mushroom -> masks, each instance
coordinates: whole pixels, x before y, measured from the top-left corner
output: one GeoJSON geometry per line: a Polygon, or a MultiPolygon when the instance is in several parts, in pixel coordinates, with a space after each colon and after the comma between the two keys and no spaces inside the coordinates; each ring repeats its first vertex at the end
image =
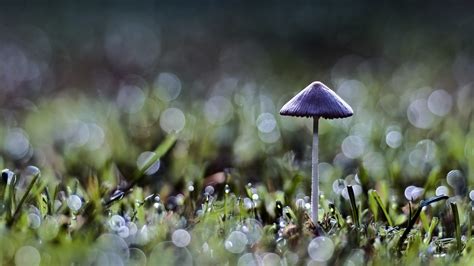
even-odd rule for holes
{"type": "Polygon", "coordinates": [[[318,122],[320,117],[328,119],[343,118],[348,117],[353,115],[353,111],[351,107],[333,91],[319,81],[315,81],[309,85],[295,96],[282,107],[279,114],[286,116],[309,117],[313,117],[313,134],[312,157],[312,175],[311,198],[311,218],[313,223],[317,226],[318,216],[319,189],[318,166],[318,146],[319,142],[318,137],[318,122]]]}

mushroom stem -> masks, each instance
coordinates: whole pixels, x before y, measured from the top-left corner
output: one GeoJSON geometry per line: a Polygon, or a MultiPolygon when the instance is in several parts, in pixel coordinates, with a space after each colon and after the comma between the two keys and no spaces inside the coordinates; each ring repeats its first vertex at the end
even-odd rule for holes
{"type": "Polygon", "coordinates": [[[317,226],[318,216],[319,191],[319,187],[318,164],[318,148],[319,144],[318,133],[318,129],[319,117],[315,116],[313,119],[313,133],[312,156],[312,173],[311,206],[312,210],[311,215],[312,222],[317,226]]]}

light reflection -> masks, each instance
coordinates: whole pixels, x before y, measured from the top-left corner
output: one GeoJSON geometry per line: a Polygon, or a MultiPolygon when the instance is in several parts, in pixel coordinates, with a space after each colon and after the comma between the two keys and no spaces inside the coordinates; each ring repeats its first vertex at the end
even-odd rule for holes
{"type": "Polygon", "coordinates": [[[23,246],[16,251],[14,260],[16,266],[33,266],[40,265],[41,260],[41,256],[39,252],[35,247],[31,246],[23,246]]]}
{"type": "Polygon", "coordinates": [[[20,128],[13,128],[8,131],[5,137],[5,141],[4,145],[5,149],[8,153],[13,159],[20,159],[24,157],[28,154],[30,147],[29,139],[26,132],[20,128]]]}
{"type": "Polygon", "coordinates": [[[141,88],[135,85],[129,84],[122,84],[120,87],[116,102],[119,108],[121,108],[124,112],[129,113],[136,113],[142,108],[145,101],[145,95],[141,88]]]}
{"type": "Polygon", "coordinates": [[[365,148],[365,144],[364,140],[360,137],[356,135],[350,135],[343,140],[341,147],[343,152],[346,157],[353,159],[357,158],[363,155],[365,148]]]}
{"type": "Polygon", "coordinates": [[[185,247],[189,245],[191,241],[191,236],[186,230],[182,229],[177,229],[179,230],[175,230],[172,235],[172,241],[175,246],[180,247],[185,247]]]}
{"type": "Polygon", "coordinates": [[[263,113],[259,115],[256,122],[258,130],[263,133],[269,133],[275,129],[276,125],[276,121],[274,116],[270,113],[263,113]]]}
{"type": "Polygon", "coordinates": [[[430,111],[434,114],[438,116],[443,116],[447,115],[450,111],[453,104],[452,96],[446,91],[441,89],[440,90],[436,90],[432,92],[428,99],[428,107],[430,111]]]}
{"type": "Polygon", "coordinates": [[[184,128],[186,120],[184,114],[180,109],[176,108],[169,108],[165,110],[161,113],[160,120],[160,125],[163,130],[168,133],[177,132],[181,131],[184,128]]]}
{"type": "Polygon", "coordinates": [[[262,265],[262,258],[257,254],[250,253],[246,253],[241,256],[240,257],[237,264],[239,266],[258,266],[262,265]]]}
{"type": "Polygon", "coordinates": [[[174,73],[163,72],[158,75],[154,82],[154,92],[160,100],[167,102],[174,100],[180,95],[182,85],[180,80],[174,73]]]}
{"type": "Polygon", "coordinates": [[[401,145],[403,138],[402,134],[398,131],[394,130],[387,132],[385,139],[387,145],[392,148],[397,148],[401,145]]]}
{"type": "Polygon", "coordinates": [[[322,236],[313,239],[308,246],[307,251],[312,260],[320,262],[325,262],[329,260],[332,256],[334,252],[335,247],[333,242],[330,238],[322,236]]]}
{"type": "Polygon", "coordinates": [[[205,104],[204,109],[204,113],[209,123],[213,124],[222,125],[228,122],[232,118],[233,114],[233,107],[231,102],[226,98],[222,96],[212,96],[205,104]]]}
{"type": "Polygon", "coordinates": [[[417,99],[417,100],[412,101],[407,110],[407,116],[410,123],[414,126],[418,128],[425,129],[429,128],[433,125],[434,121],[434,119],[433,115],[428,108],[428,104],[427,100],[423,99],[417,99]]]}

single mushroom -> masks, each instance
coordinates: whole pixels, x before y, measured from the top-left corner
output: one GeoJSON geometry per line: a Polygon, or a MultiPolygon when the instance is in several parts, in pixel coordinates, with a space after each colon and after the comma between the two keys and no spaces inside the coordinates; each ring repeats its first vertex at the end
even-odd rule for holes
{"type": "Polygon", "coordinates": [[[312,157],[312,175],[311,198],[311,218],[314,224],[317,225],[318,217],[319,189],[318,164],[318,122],[320,117],[328,119],[343,118],[348,117],[353,115],[353,111],[351,107],[333,91],[319,81],[315,81],[309,85],[295,96],[282,107],[280,111],[280,115],[303,117],[313,117],[313,134],[312,157]]]}

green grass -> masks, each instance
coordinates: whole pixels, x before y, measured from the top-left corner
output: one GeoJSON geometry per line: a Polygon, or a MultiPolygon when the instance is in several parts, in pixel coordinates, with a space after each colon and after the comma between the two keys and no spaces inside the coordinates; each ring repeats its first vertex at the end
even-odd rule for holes
{"type": "MultiPolygon", "coordinates": [[[[294,92],[284,94],[282,87],[273,92],[245,88],[244,84],[224,97],[231,106],[230,116],[209,118],[206,107],[213,103],[205,99],[191,100],[184,98],[170,103],[161,101],[153,94],[151,87],[142,88],[146,97],[141,108],[135,113],[124,112],[114,101],[79,95],[37,100],[35,112],[20,111],[16,125],[0,125],[0,139],[4,140],[16,128],[21,128],[27,136],[32,153],[16,159],[7,148],[3,149],[0,166],[14,170],[15,182],[0,182],[0,265],[37,262],[39,257],[42,265],[96,264],[115,265],[120,262],[130,265],[160,264],[195,265],[249,264],[251,260],[274,264],[278,260],[284,265],[319,265],[310,258],[327,256],[326,265],[377,265],[386,264],[413,265],[472,265],[474,261],[472,230],[472,202],[467,194],[474,188],[474,124],[470,100],[451,90],[452,108],[446,116],[430,115],[431,123],[428,128],[417,128],[407,118],[407,109],[413,101],[430,97],[431,89],[401,89],[395,92],[382,86],[387,80],[362,75],[355,77],[365,84],[354,93],[346,91],[343,96],[354,108],[355,116],[346,120],[322,121],[320,131],[321,178],[320,213],[318,226],[310,222],[308,201],[310,178],[310,121],[300,118],[281,118],[277,113],[279,107],[294,92]],[[170,107],[181,109],[186,121],[183,129],[175,132],[164,130],[160,116],[170,107]],[[275,126],[270,132],[259,130],[258,118],[263,112],[273,115],[275,126]],[[424,189],[419,197],[410,203],[403,194],[410,184],[424,189]],[[388,132],[398,132],[402,143],[390,146],[387,139],[388,132]],[[435,190],[442,185],[448,188],[448,196],[436,196],[435,190]],[[324,243],[315,253],[308,254],[308,246],[324,243]],[[144,160],[137,164],[137,159],[143,151],[152,151],[144,160]],[[342,178],[340,190],[333,190],[333,182],[342,178]],[[29,165],[36,165],[42,171],[32,174],[29,165]],[[157,172],[150,171],[158,160],[160,164],[157,172]]],[[[402,78],[407,88],[418,87],[420,82],[402,78]]],[[[434,71],[423,77],[426,83],[436,78],[434,71]]]]}

